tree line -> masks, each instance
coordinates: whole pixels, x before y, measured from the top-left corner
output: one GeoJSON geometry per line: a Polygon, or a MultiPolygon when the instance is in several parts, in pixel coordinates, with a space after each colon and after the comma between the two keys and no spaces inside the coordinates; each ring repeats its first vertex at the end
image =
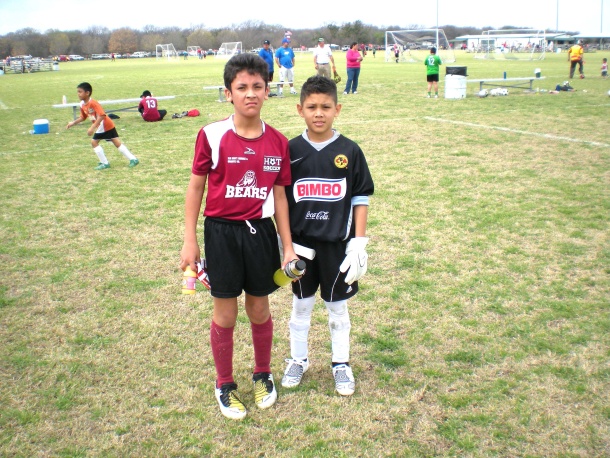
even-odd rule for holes
{"type": "MultiPolygon", "coordinates": [[[[132,53],[138,51],[155,52],[157,44],[173,44],[176,49],[185,49],[189,46],[198,46],[204,49],[217,49],[224,42],[242,41],[243,49],[259,48],[263,40],[269,39],[274,47],[280,47],[286,28],[280,25],[271,25],[256,21],[248,21],[243,23],[225,28],[209,29],[202,25],[192,26],[188,28],[168,27],[163,28],[147,25],[141,31],[127,27],[113,30],[99,26],[91,27],[83,31],[79,30],[63,31],[52,29],[42,32],[32,28],[26,28],[0,36],[0,56],[32,55],[38,57],[74,54],[87,55],[103,53],[132,53]]],[[[333,43],[342,45],[354,42],[362,43],[385,44],[385,30],[401,30],[426,28],[420,25],[392,26],[382,28],[365,24],[361,20],[341,24],[329,23],[315,29],[291,29],[292,37],[291,46],[296,47],[304,46],[309,47],[315,46],[319,37],[324,37],[327,43],[333,43]]],[[[479,34],[492,27],[476,28],[447,25],[441,27],[449,40],[465,34],[479,34]]]]}

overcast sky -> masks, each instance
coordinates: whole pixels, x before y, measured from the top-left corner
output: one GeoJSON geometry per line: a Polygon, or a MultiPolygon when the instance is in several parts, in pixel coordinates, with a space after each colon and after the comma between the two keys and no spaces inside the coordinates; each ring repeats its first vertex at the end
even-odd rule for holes
{"type": "MultiPolygon", "coordinates": [[[[85,0],[0,0],[0,36],[29,26],[42,32],[51,28],[62,30],[84,30],[93,25],[106,27],[111,30],[123,27],[142,29],[145,25],[186,27],[203,24],[205,28],[219,28],[241,23],[249,20],[281,25],[288,29],[316,28],[328,23],[340,24],[357,20],[376,26],[398,25],[402,28],[419,25],[429,28],[437,26],[437,4],[434,0],[388,1],[378,3],[368,0],[338,0],[330,2],[315,2],[232,0],[224,1],[180,0],[176,2],[141,0],[104,0],[100,2],[89,2],[85,0]]],[[[610,34],[610,0],[438,0],[438,25],[473,26],[477,27],[490,26],[498,28],[509,25],[527,28],[555,29],[557,24],[560,31],[579,31],[585,34],[610,34]]]]}

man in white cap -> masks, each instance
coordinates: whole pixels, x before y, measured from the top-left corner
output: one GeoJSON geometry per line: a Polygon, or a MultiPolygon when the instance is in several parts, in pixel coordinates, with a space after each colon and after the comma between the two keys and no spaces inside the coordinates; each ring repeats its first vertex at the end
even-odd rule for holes
{"type": "Polygon", "coordinates": [[[331,77],[331,62],[333,73],[336,69],[334,60],[330,46],[326,46],[324,38],[319,38],[318,45],[313,52],[315,68],[317,71],[318,75],[326,77],[330,79],[331,77]]]}

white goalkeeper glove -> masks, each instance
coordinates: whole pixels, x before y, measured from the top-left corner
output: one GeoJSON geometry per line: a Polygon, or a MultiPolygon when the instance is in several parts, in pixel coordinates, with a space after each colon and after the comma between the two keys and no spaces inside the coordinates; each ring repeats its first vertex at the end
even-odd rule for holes
{"type": "Polygon", "coordinates": [[[348,243],[346,249],[346,256],[340,267],[340,272],[347,272],[345,283],[350,285],[354,282],[359,280],[367,271],[367,263],[368,255],[365,250],[365,248],[369,240],[369,237],[357,237],[351,239],[348,243]]]}

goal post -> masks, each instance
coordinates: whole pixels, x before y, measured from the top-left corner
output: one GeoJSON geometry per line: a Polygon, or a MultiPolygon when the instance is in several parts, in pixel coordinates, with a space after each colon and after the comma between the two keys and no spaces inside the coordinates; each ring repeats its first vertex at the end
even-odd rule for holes
{"type": "Polygon", "coordinates": [[[198,51],[202,49],[201,48],[200,46],[187,46],[187,52],[189,56],[198,56],[198,51]]]}
{"type": "Polygon", "coordinates": [[[396,62],[396,58],[395,54],[398,50],[398,62],[424,62],[425,58],[429,55],[430,48],[435,47],[439,56],[444,63],[454,63],[456,60],[453,48],[450,44],[443,29],[431,28],[433,29],[421,29],[385,31],[385,62],[396,62]]]}
{"type": "Polygon", "coordinates": [[[237,54],[242,54],[242,42],[223,42],[217,51],[216,56],[220,58],[228,59],[232,57],[237,54]]]}
{"type": "Polygon", "coordinates": [[[156,59],[162,58],[166,58],[169,60],[173,58],[178,59],[178,54],[173,44],[156,44],[156,59]]]}
{"type": "Polygon", "coordinates": [[[482,33],[481,45],[483,47],[481,55],[474,57],[489,59],[524,60],[544,60],[548,44],[545,30],[537,29],[495,29],[493,30],[487,30],[482,33]]]}

